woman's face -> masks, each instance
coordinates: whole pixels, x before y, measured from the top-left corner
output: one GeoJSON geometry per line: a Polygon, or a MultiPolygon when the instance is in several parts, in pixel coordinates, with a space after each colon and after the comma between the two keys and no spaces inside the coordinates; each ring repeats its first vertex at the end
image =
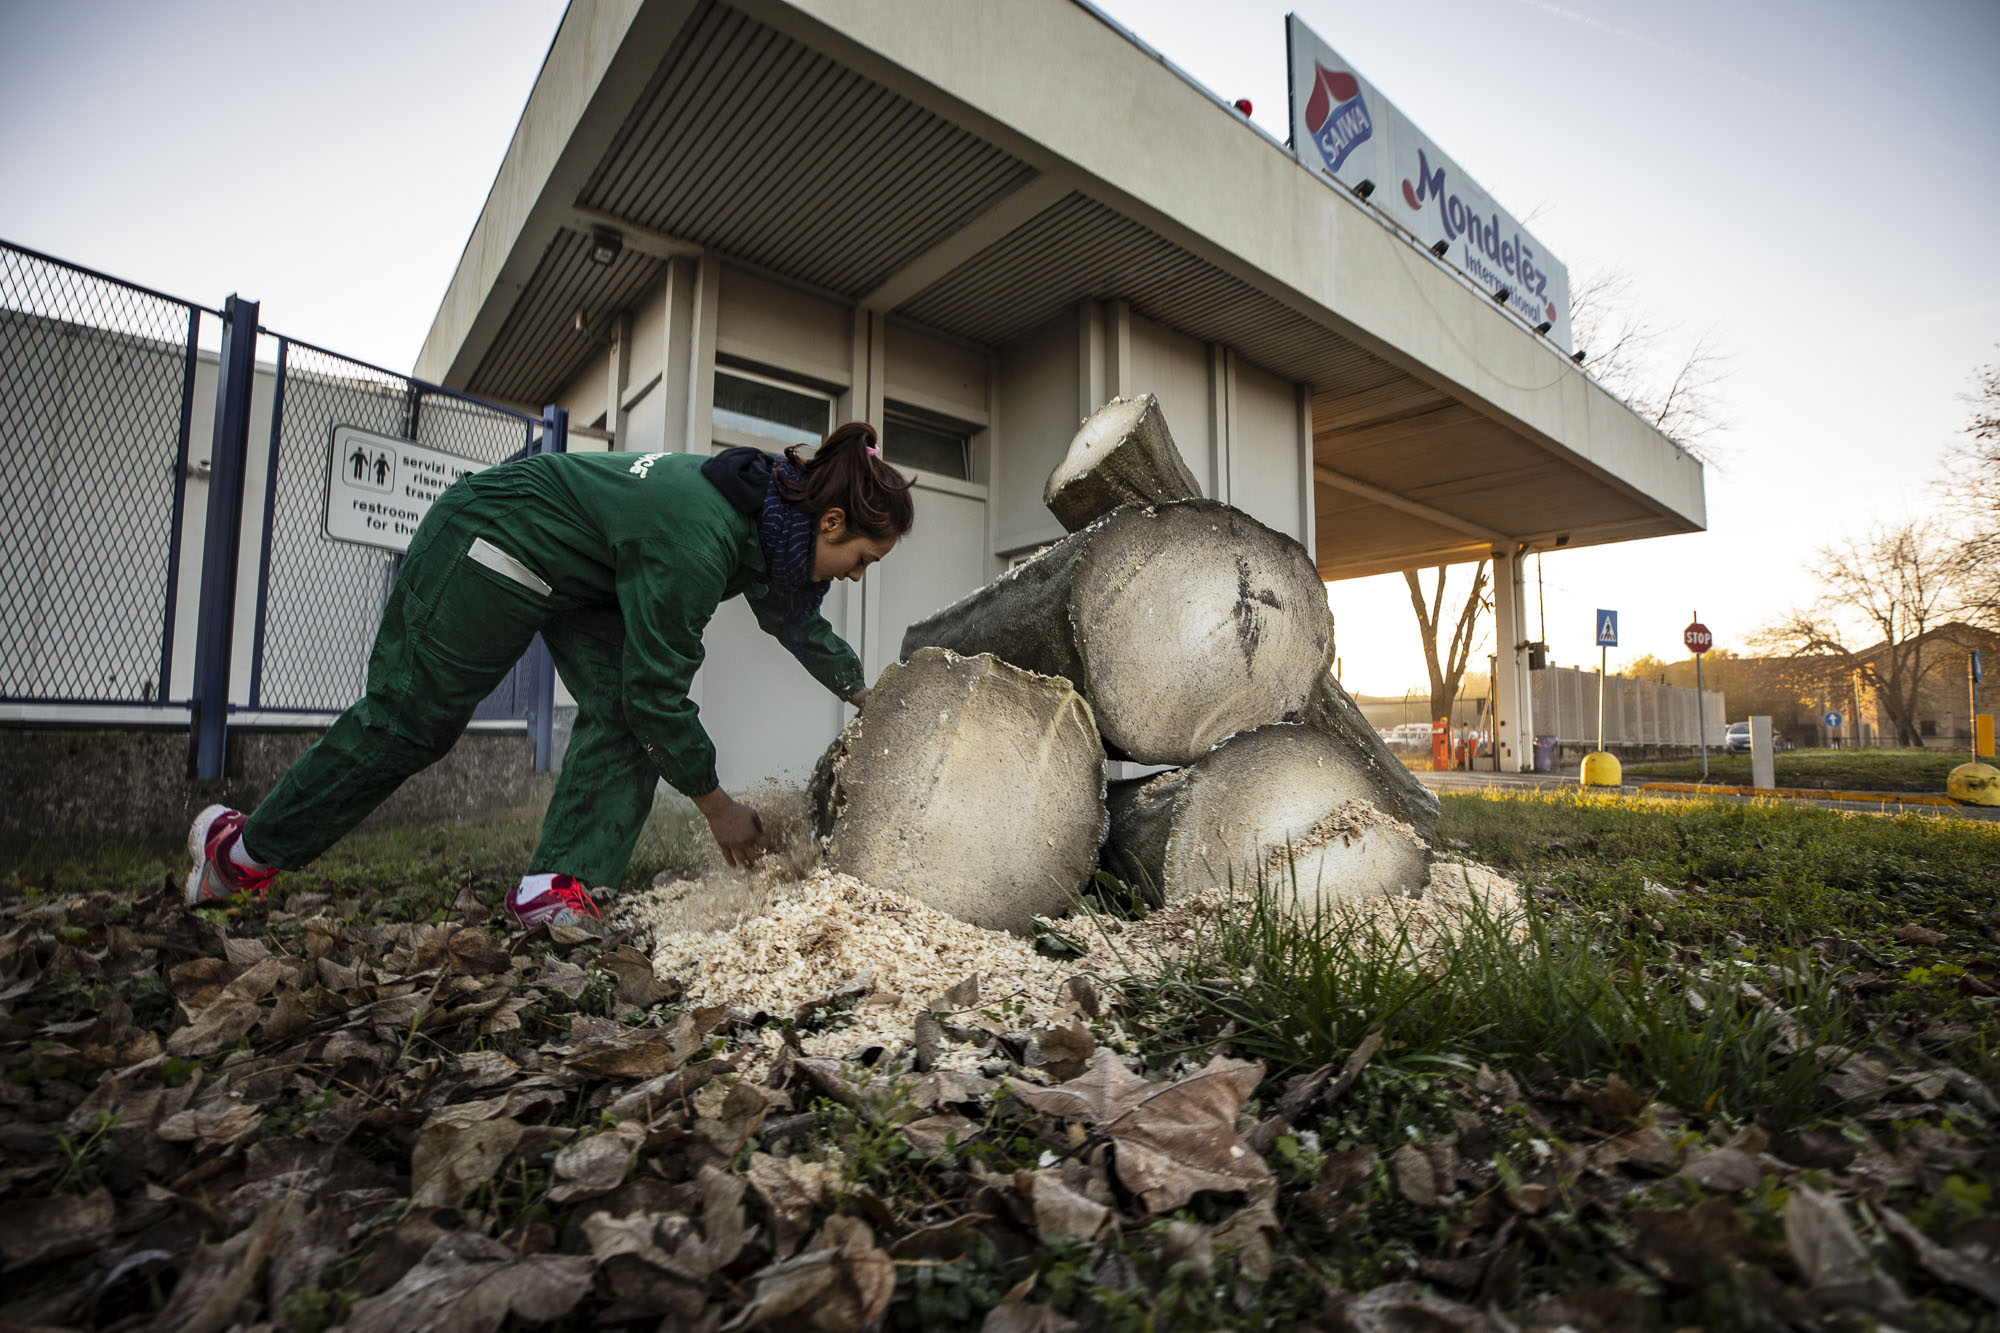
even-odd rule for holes
{"type": "Polygon", "coordinates": [[[814,582],[838,579],[859,581],[867,567],[885,557],[896,545],[896,537],[874,538],[848,532],[844,511],[836,507],[822,513],[816,532],[812,578],[814,582]]]}

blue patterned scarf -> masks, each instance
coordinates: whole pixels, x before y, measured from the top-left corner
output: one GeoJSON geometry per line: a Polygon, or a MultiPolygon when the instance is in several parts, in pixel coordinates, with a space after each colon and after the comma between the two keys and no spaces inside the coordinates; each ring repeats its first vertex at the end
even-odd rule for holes
{"type": "Polygon", "coordinates": [[[803,485],[802,472],[790,461],[779,457],[775,462],[759,516],[759,537],[773,594],[782,609],[780,640],[796,656],[803,656],[806,646],[802,635],[807,624],[817,615],[831,582],[811,578],[816,546],[816,525],[811,516],[785,501],[778,485],[781,476],[795,485],[803,485]]]}

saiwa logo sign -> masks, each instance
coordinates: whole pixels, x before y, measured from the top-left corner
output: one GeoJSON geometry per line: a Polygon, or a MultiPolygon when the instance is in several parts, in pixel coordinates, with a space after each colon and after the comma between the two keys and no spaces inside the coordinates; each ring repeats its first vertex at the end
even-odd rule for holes
{"type": "Polygon", "coordinates": [[[1315,79],[1305,112],[1306,124],[1330,171],[1337,173],[1355,148],[1372,137],[1374,127],[1359,82],[1350,72],[1332,70],[1314,61],[1315,79]]]}
{"type": "Polygon", "coordinates": [[[1359,71],[1293,14],[1286,23],[1291,146],[1300,165],[1322,180],[1344,186],[1360,206],[1369,208],[1504,305],[1527,326],[1566,351],[1570,344],[1568,277],[1561,262],[1359,71]]]}

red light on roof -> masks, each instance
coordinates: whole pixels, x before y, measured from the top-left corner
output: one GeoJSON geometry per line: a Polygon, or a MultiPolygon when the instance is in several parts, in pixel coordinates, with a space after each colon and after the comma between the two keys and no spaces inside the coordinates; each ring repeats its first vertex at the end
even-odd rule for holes
{"type": "Polygon", "coordinates": [[[1237,111],[1248,118],[1252,113],[1253,108],[1250,99],[1244,98],[1236,100],[1233,105],[1237,111]]]}

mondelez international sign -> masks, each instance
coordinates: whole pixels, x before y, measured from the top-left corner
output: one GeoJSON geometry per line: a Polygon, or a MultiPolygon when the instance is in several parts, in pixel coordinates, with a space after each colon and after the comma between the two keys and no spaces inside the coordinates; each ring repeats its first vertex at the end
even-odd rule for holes
{"type": "Polygon", "coordinates": [[[1508,293],[1505,303],[1532,328],[1548,323],[1547,336],[1566,351],[1571,347],[1568,277],[1564,266],[1408,119],[1294,14],[1287,17],[1292,151],[1307,169],[1354,189],[1370,181],[1368,200],[1381,214],[1431,249],[1443,242],[1443,257],[1489,294],[1508,293]]]}

